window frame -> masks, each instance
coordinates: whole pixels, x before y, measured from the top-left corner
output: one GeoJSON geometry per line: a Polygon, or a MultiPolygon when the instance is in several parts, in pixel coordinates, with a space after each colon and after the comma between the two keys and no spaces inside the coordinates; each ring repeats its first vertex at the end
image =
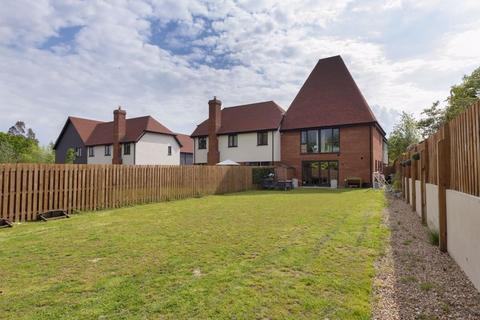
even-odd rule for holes
{"type": "Polygon", "coordinates": [[[228,137],[228,148],[233,148],[238,147],[238,134],[229,134],[228,137]]]}
{"type": "Polygon", "coordinates": [[[131,143],[127,143],[123,144],[123,155],[130,155],[131,153],[131,143]],[[127,149],[128,149],[128,153],[127,154],[127,149]],[[127,147],[128,145],[128,148],[127,147]]]}
{"type": "Polygon", "coordinates": [[[104,148],[104,156],[111,156],[111,145],[105,145],[104,148]]]}
{"type": "Polygon", "coordinates": [[[207,137],[205,136],[200,136],[202,137],[198,137],[198,150],[206,150],[207,148],[207,137]],[[203,143],[201,143],[201,141],[204,142],[204,146],[203,143]]]}
{"type": "Polygon", "coordinates": [[[88,157],[95,157],[94,147],[88,147],[88,157]]]}
{"type": "Polygon", "coordinates": [[[269,140],[268,137],[269,136],[268,133],[270,132],[266,131],[258,131],[257,134],[257,146],[267,146],[269,145],[268,140],[269,140]],[[261,138],[265,138],[265,141],[261,141],[264,140],[261,138]]]}
{"type": "Polygon", "coordinates": [[[75,147],[75,156],[76,158],[80,158],[82,155],[82,147],[75,147]]]}
{"type": "Polygon", "coordinates": [[[167,154],[168,156],[172,156],[172,146],[169,145],[167,148],[167,154]]]}
{"type": "Polygon", "coordinates": [[[341,149],[340,144],[340,127],[323,127],[318,128],[308,128],[300,130],[300,154],[308,155],[315,154],[339,154],[341,149]],[[322,137],[322,131],[326,131],[328,130],[332,131],[331,132],[332,141],[331,145],[332,147],[331,151],[322,151],[323,140],[322,137]],[[316,131],[317,149],[319,150],[315,152],[308,152],[309,138],[308,131],[316,131]],[[333,141],[335,129],[338,133],[338,141],[333,141]],[[302,147],[305,146],[305,148],[302,147]]]}

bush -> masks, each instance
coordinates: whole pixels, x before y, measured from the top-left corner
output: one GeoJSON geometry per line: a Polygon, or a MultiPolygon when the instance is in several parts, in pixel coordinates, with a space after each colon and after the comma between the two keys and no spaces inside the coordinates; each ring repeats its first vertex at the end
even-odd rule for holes
{"type": "Polygon", "coordinates": [[[439,232],[436,230],[430,230],[429,233],[429,240],[430,244],[435,245],[433,246],[438,246],[439,244],[439,232]]]}
{"type": "Polygon", "coordinates": [[[398,192],[401,191],[401,179],[400,174],[398,171],[393,178],[393,182],[392,184],[393,190],[394,192],[398,192]]]}
{"type": "Polygon", "coordinates": [[[257,167],[252,169],[252,175],[253,183],[256,184],[261,184],[262,180],[263,180],[269,176],[270,174],[274,173],[274,168],[272,167],[257,167]]]}

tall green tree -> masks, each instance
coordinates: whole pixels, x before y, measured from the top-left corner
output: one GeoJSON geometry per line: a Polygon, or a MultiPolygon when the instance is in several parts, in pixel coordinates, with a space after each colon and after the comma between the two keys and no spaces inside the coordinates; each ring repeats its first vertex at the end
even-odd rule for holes
{"type": "Polygon", "coordinates": [[[54,158],[53,143],[46,147],[40,146],[34,132],[31,128],[26,129],[25,123],[22,121],[17,121],[14,126],[10,127],[7,133],[0,132],[0,163],[54,163],[54,158]]]}
{"type": "Polygon", "coordinates": [[[430,108],[424,109],[421,114],[424,116],[417,122],[418,129],[423,138],[427,138],[438,130],[445,121],[445,109],[440,106],[440,101],[435,101],[430,108]]]}
{"type": "Polygon", "coordinates": [[[388,148],[389,158],[392,162],[400,156],[411,145],[419,142],[420,138],[420,134],[417,123],[413,115],[405,112],[402,112],[399,122],[394,126],[393,130],[389,136],[388,141],[388,148]]]}
{"type": "Polygon", "coordinates": [[[469,75],[465,75],[461,83],[457,85],[452,86],[450,91],[450,95],[447,99],[447,106],[445,112],[445,118],[448,122],[465,110],[476,101],[480,98],[480,67],[475,70],[469,75]]]}

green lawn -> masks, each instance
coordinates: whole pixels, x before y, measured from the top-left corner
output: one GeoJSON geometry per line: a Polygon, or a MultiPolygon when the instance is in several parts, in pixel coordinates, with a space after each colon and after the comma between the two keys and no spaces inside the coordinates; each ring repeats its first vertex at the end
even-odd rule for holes
{"type": "Polygon", "coordinates": [[[381,224],[381,213],[386,203],[382,193],[367,189],[347,191],[301,190],[289,192],[261,191],[192,199],[75,215],[71,219],[16,225],[13,229],[0,229],[0,319],[289,319],[370,319],[374,262],[383,250],[383,243],[388,231],[381,224]]]}

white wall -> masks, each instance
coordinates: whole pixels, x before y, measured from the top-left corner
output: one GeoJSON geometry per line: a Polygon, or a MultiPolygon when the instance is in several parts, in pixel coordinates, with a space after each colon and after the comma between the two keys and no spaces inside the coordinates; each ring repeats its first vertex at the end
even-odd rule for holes
{"type": "Polygon", "coordinates": [[[280,134],[278,130],[268,132],[268,145],[262,146],[257,146],[257,132],[247,133],[238,133],[238,147],[228,148],[228,135],[223,135],[219,136],[219,140],[220,162],[229,159],[238,162],[272,161],[272,143],[273,145],[273,161],[280,161],[280,134]],[[272,132],[273,132],[273,142],[272,139],[272,132]]]}
{"type": "Polygon", "coordinates": [[[421,217],[421,209],[422,205],[421,200],[421,181],[417,180],[415,182],[416,189],[415,190],[416,198],[416,202],[415,206],[417,214],[421,217]]]}
{"type": "MultiPolygon", "coordinates": [[[[126,165],[132,165],[136,163],[134,162],[135,156],[135,143],[130,143],[130,153],[129,155],[125,155],[124,152],[124,144],[122,144],[122,149],[121,153],[122,157],[122,163],[126,165]]],[[[112,150],[113,152],[113,149],[112,150]]]]}
{"type": "Polygon", "coordinates": [[[140,165],[148,165],[152,164],[167,165],[180,165],[180,146],[174,137],[169,135],[154,133],[145,133],[135,146],[135,164],[140,165]],[[172,146],[172,155],[168,157],[168,146],[172,146]]]}
{"type": "MultiPolygon", "coordinates": [[[[87,150],[87,164],[112,164],[113,145],[111,145],[111,156],[105,156],[105,145],[101,145],[99,146],[94,146],[94,157],[89,157],[88,152],[88,147],[87,150]]],[[[124,145],[122,143],[122,152],[121,150],[123,164],[132,165],[134,164],[134,156],[135,144],[131,142],[130,147],[130,155],[123,155],[123,149],[124,145]]]]}
{"type": "Polygon", "coordinates": [[[207,139],[207,149],[198,149],[198,137],[195,137],[194,140],[195,147],[194,148],[194,163],[198,164],[202,164],[207,163],[207,152],[209,144],[208,140],[208,136],[206,139],[207,139]]]}
{"type": "Polygon", "coordinates": [[[439,231],[439,219],[438,196],[438,186],[433,184],[428,184],[427,182],[426,187],[426,210],[427,224],[430,229],[434,230],[439,231]]]}
{"type": "Polygon", "coordinates": [[[480,290],[480,198],[463,193],[451,190],[447,190],[447,247],[449,253],[454,259],[470,279],[477,289],[480,290]]]}
{"type": "Polygon", "coordinates": [[[97,146],[93,146],[94,150],[94,156],[90,157],[88,152],[89,152],[87,147],[87,163],[90,164],[112,164],[113,146],[114,145],[111,145],[110,150],[111,155],[109,156],[105,156],[105,147],[104,145],[101,145],[97,146]]]}

